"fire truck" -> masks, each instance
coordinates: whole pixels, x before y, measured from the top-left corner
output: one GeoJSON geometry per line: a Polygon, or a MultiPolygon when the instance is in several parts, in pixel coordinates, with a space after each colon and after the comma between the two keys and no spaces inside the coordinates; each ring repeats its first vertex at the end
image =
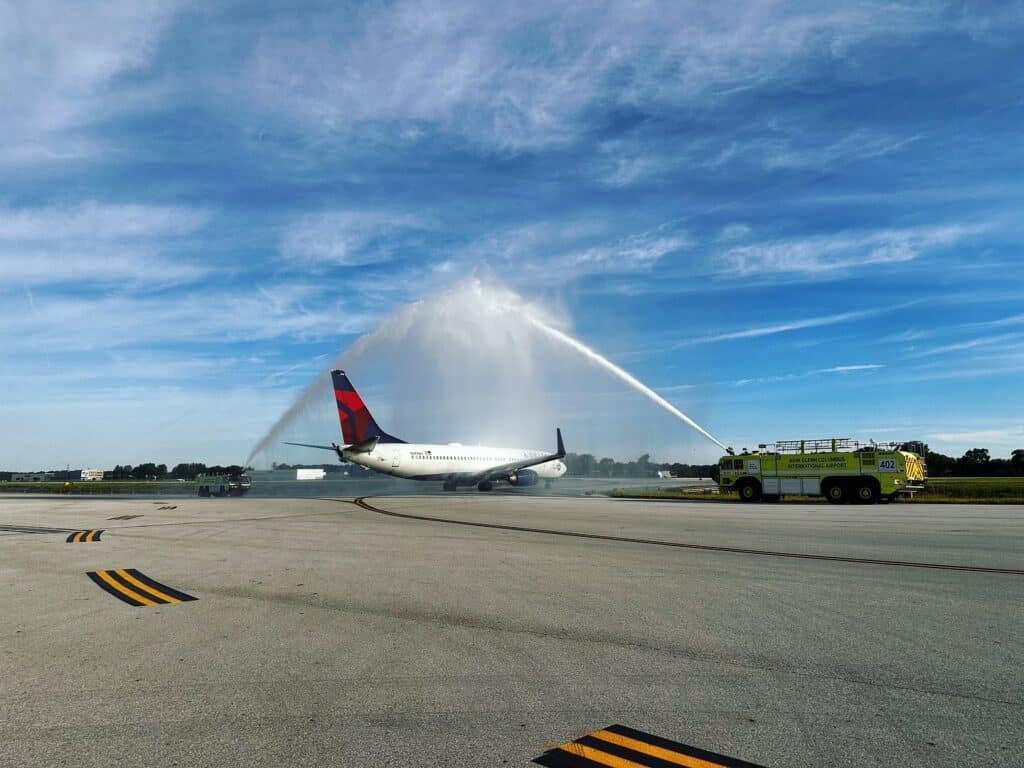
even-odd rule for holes
{"type": "Polygon", "coordinates": [[[220,496],[242,496],[251,488],[251,478],[246,474],[204,474],[197,475],[196,482],[197,495],[201,497],[220,496]]]}
{"type": "Polygon", "coordinates": [[[736,492],[743,502],[776,501],[783,496],[823,496],[831,503],[857,503],[870,504],[891,501],[924,489],[927,479],[926,455],[928,447],[919,442],[876,444],[872,442],[865,444],[845,438],[779,441],[772,446],[762,444],[758,450],[730,454],[720,458],[720,490],[736,492]]]}

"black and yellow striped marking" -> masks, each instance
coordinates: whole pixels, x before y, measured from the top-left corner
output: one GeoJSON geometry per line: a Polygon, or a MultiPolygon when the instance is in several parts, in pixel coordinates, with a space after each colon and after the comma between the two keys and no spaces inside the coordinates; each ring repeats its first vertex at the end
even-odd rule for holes
{"type": "Polygon", "coordinates": [[[178,603],[197,600],[197,598],[162,584],[146,576],[134,568],[123,569],[99,570],[87,573],[90,579],[102,589],[126,603],[138,607],[178,603]]]}
{"type": "Polygon", "coordinates": [[[537,758],[533,762],[549,768],[593,768],[598,765],[612,768],[676,768],[681,765],[690,768],[762,768],[752,763],[703,750],[620,725],[611,725],[570,742],[565,743],[537,758]]]}
{"type": "Polygon", "coordinates": [[[94,529],[90,530],[83,530],[72,532],[66,539],[66,543],[100,542],[101,536],[105,529],[94,529]]]}

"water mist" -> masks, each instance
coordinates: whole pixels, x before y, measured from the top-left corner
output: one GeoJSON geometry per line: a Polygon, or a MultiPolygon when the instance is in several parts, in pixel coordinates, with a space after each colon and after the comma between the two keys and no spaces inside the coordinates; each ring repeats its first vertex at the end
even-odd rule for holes
{"type": "MultiPolygon", "coordinates": [[[[328,367],[345,369],[386,430],[412,441],[459,441],[538,448],[553,441],[553,429],[590,395],[596,370],[604,371],[723,449],[725,445],[688,416],[639,380],[563,330],[567,323],[548,308],[537,307],[506,288],[473,277],[420,301],[402,307],[348,347],[328,367]]],[[[281,441],[336,442],[339,436],[328,369],[315,378],[253,448],[248,463],[259,455],[267,460],[278,451],[281,441]]],[[[596,406],[574,413],[577,420],[607,419],[606,412],[622,411],[621,393],[612,408],[596,406]]]]}

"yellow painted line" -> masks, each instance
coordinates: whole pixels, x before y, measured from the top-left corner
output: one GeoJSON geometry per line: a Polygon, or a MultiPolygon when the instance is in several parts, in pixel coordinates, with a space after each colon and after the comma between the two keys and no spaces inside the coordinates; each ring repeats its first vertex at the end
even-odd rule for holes
{"type": "Polygon", "coordinates": [[[101,579],[117,591],[149,606],[158,605],[158,603],[141,594],[137,594],[109,576],[106,570],[97,570],[96,573],[101,579]]]}
{"type": "Polygon", "coordinates": [[[75,533],[72,540],[72,543],[79,543],[81,540],[81,538],[85,532],[84,531],[80,531],[76,533],[75,533]]]}
{"type": "Polygon", "coordinates": [[[95,534],[97,530],[90,530],[85,536],[84,541],[87,542],[92,542],[95,534]]]}
{"type": "Polygon", "coordinates": [[[611,768],[647,768],[642,764],[623,758],[603,752],[592,747],[574,742],[568,742],[558,748],[568,753],[611,768]]]}
{"type": "Polygon", "coordinates": [[[124,569],[116,569],[116,573],[134,586],[159,599],[168,603],[177,603],[181,601],[139,581],[124,569]]]}
{"type": "Polygon", "coordinates": [[[646,743],[632,738],[602,729],[591,733],[589,735],[608,742],[688,768],[722,768],[721,764],[705,760],[646,743]]]}

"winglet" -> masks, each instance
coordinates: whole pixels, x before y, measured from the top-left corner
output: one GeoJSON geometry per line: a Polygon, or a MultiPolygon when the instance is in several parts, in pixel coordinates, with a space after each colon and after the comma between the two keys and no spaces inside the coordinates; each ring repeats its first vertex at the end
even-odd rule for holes
{"type": "Polygon", "coordinates": [[[560,459],[565,457],[566,453],[562,436],[560,428],[556,428],[556,435],[557,443],[556,458],[560,459]]]}

